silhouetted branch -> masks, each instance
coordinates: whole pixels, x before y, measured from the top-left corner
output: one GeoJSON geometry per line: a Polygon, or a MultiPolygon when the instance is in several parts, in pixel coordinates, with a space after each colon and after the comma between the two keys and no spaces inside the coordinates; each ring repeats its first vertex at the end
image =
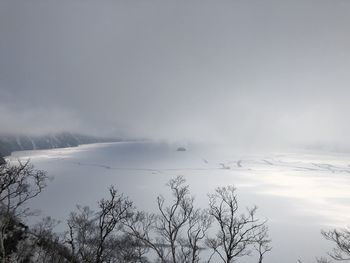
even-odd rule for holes
{"type": "MultiPolygon", "coordinates": [[[[232,186],[222,187],[217,188],[214,194],[209,195],[209,212],[218,226],[219,230],[215,237],[207,239],[207,246],[212,249],[220,258],[223,262],[228,263],[235,261],[239,257],[250,255],[251,251],[248,247],[258,242],[260,236],[264,236],[264,228],[265,222],[261,222],[260,220],[255,218],[257,208],[255,207],[248,209],[246,214],[238,215],[238,204],[235,192],[236,189],[232,186]]],[[[265,251],[264,254],[269,251],[265,251]]]]}

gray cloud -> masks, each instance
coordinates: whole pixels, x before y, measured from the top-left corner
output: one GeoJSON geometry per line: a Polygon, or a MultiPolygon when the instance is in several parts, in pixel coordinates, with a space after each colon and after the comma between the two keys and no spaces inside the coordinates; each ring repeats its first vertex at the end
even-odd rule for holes
{"type": "Polygon", "coordinates": [[[228,141],[256,144],[321,143],[350,143],[349,105],[350,59],[349,11],[350,1],[309,0],[261,1],[256,0],[186,1],[123,1],[115,0],[61,1],[39,0],[26,1],[6,0],[0,3],[0,128],[4,132],[17,132],[40,133],[61,130],[70,130],[105,135],[123,134],[169,140],[228,141]]]}

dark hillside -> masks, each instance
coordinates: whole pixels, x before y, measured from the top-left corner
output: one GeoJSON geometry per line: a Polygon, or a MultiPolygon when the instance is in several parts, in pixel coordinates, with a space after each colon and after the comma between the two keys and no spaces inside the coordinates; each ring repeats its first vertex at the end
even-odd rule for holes
{"type": "Polygon", "coordinates": [[[10,154],[15,151],[27,150],[50,149],[56,148],[75,147],[79,145],[86,144],[102,142],[110,142],[121,141],[118,139],[100,138],[96,137],[78,134],[74,134],[66,132],[62,133],[40,136],[22,136],[4,135],[0,135],[0,156],[6,156],[10,154]]]}

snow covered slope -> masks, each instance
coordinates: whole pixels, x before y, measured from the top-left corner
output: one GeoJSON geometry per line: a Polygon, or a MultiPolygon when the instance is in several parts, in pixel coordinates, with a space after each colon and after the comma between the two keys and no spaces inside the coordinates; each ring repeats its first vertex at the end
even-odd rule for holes
{"type": "Polygon", "coordinates": [[[85,144],[101,142],[110,142],[121,141],[117,139],[112,139],[100,138],[78,134],[74,134],[66,132],[62,133],[52,134],[41,136],[24,136],[4,135],[0,135],[0,156],[5,156],[10,155],[13,151],[27,150],[50,149],[56,148],[75,147],[82,144],[85,144]]]}

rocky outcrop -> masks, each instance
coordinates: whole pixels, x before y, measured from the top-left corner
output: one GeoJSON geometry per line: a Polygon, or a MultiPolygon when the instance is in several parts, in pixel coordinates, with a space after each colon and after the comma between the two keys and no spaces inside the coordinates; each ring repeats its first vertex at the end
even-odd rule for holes
{"type": "Polygon", "coordinates": [[[178,146],[177,151],[186,151],[186,148],[184,147],[179,147],[178,146]]]}
{"type": "Polygon", "coordinates": [[[0,165],[2,165],[6,164],[6,162],[4,158],[0,156],[0,165]]]}

